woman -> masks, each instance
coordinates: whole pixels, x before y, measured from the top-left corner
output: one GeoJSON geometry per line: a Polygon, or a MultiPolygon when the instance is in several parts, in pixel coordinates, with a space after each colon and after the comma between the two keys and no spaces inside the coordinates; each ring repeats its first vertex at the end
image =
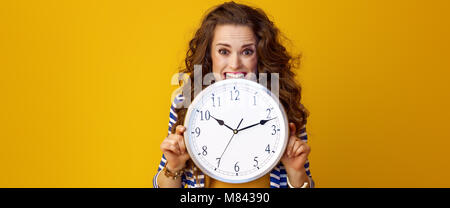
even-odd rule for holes
{"type": "MultiPolygon", "coordinates": [[[[176,107],[183,104],[185,100],[182,94],[176,97],[170,111],[169,136],[162,142],[161,147],[163,154],[157,173],[153,179],[154,187],[187,187],[191,188],[202,187],[265,187],[280,188],[315,187],[309,169],[309,164],[307,157],[310,152],[310,148],[306,143],[307,138],[305,126],[308,113],[301,103],[301,89],[294,79],[294,74],[291,69],[296,58],[291,57],[279,41],[279,32],[263,11],[232,2],[228,2],[216,7],[205,16],[200,27],[189,44],[189,49],[185,60],[186,68],[179,72],[190,74],[191,81],[193,78],[194,64],[201,64],[203,75],[213,72],[216,81],[232,78],[247,78],[251,74],[267,73],[265,74],[278,73],[280,79],[279,88],[279,98],[285,109],[288,116],[290,132],[287,148],[279,164],[267,175],[257,180],[243,184],[227,184],[213,179],[205,175],[193,164],[186,150],[183,135],[186,128],[182,126],[187,109],[176,107]]],[[[193,96],[193,89],[190,84],[186,84],[182,87],[190,91],[193,96]]]]}

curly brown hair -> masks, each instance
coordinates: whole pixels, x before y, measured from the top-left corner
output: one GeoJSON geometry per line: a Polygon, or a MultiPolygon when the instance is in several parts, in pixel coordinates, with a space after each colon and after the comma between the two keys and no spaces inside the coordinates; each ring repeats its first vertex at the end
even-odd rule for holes
{"type": "MultiPolygon", "coordinates": [[[[200,27],[196,32],[193,38],[189,43],[189,48],[186,54],[185,63],[185,68],[180,69],[180,73],[189,74],[190,80],[194,80],[194,65],[198,64],[202,66],[202,75],[212,72],[212,61],[210,52],[210,48],[214,35],[214,30],[217,25],[223,25],[227,24],[249,26],[254,32],[257,38],[256,51],[258,57],[257,69],[257,73],[264,73],[268,74],[268,85],[270,89],[270,73],[279,73],[279,99],[286,111],[288,117],[288,121],[294,123],[297,130],[296,135],[300,133],[301,129],[306,123],[309,114],[305,107],[301,103],[301,88],[300,84],[296,82],[292,68],[298,67],[300,56],[293,57],[288,53],[286,49],[281,43],[281,35],[279,30],[263,11],[258,8],[252,8],[246,5],[236,3],[232,1],[221,4],[213,8],[203,19],[200,27]]],[[[187,109],[185,108],[178,108],[174,110],[177,115],[177,120],[172,129],[173,134],[177,125],[183,125],[187,109]]],[[[190,83],[180,83],[185,90],[191,90],[191,100],[194,100],[194,89],[190,83]]]]}

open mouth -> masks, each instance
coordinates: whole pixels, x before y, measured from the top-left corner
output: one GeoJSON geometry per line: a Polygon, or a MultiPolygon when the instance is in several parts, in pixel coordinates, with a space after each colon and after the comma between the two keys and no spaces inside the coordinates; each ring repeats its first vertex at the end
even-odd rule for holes
{"type": "Polygon", "coordinates": [[[245,77],[247,74],[247,72],[224,72],[224,75],[225,79],[236,79],[245,78],[245,77]]]}

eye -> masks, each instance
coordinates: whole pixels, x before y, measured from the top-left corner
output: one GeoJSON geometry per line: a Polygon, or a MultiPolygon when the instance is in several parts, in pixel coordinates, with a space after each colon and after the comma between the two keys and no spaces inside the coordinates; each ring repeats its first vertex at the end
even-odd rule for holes
{"type": "Polygon", "coordinates": [[[244,55],[251,55],[255,52],[253,50],[249,49],[245,49],[243,52],[244,55]]]}
{"type": "Polygon", "coordinates": [[[228,54],[228,50],[224,49],[219,49],[219,52],[218,50],[219,54],[226,55],[228,54]]]}

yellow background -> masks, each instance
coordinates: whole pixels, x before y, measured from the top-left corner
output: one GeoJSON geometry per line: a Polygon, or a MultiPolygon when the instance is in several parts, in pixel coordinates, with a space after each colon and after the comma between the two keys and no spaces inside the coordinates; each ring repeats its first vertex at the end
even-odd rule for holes
{"type": "MultiPolygon", "coordinates": [[[[221,1],[102,1],[16,1],[0,1],[0,187],[152,187],[152,180],[161,156],[159,145],[167,133],[170,97],[176,86],[170,85],[171,77],[182,64],[188,43],[206,10],[221,1]]],[[[246,3],[260,7],[268,13],[276,24],[292,42],[288,47],[295,53],[303,52],[303,64],[298,73],[303,86],[303,101],[311,112],[308,125],[309,140],[312,150],[310,157],[312,173],[318,187],[450,187],[450,111],[449,86],[450,54],[450,7],[448,1],[388,0],[300,1],[266,0],[246,3]]]]}

